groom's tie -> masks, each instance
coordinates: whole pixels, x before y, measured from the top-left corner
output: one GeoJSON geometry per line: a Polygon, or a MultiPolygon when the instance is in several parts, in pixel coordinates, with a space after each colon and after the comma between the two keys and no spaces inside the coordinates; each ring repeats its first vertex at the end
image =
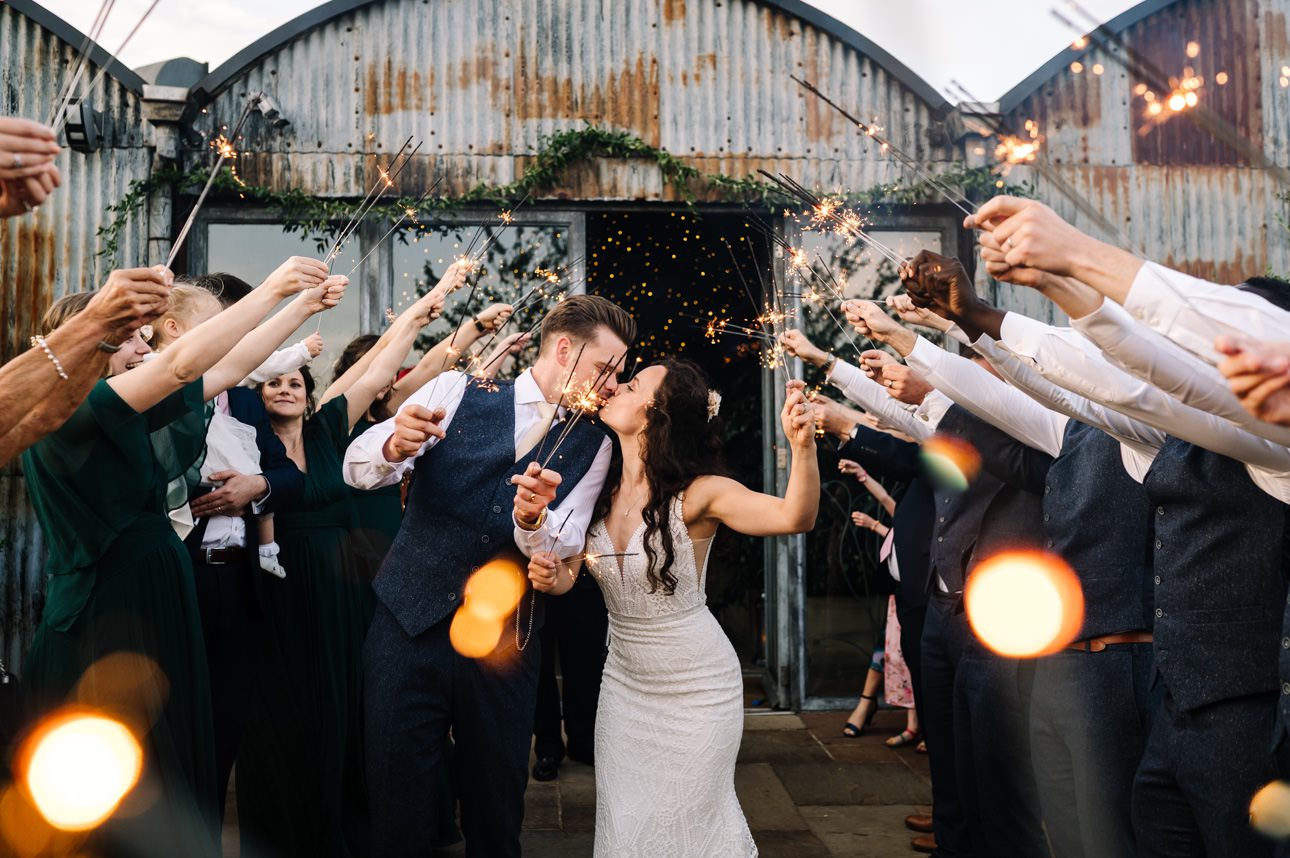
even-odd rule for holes
{"type": "Polygon", "coordinates": [[[544,438],[552,421],[553,416],[557,409],[556,405],[543,401],[535,403],[540,417],[524,434],[516,446],[516,455],[515,459],[517,462],[533,450],[544,438]]]}

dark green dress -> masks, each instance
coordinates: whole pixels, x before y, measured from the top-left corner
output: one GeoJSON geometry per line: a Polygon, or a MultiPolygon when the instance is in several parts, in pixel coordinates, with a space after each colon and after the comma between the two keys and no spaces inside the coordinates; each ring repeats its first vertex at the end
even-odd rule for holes
{"type": "Polygon", "coordinates": [[[23,468],[48,555],[45,606],[24,669],[24,688],[36,713],[73,701],[101,708],[132,726],[141,737],[145,762],[143,779],[116,815],[97,831],[89,852],[98,855],[218,855],[218,821],[212,716],[206,659],[189,555],[167,520],[164,500],[168,483],[185,472],[202,454],[206,424],[201,381],[197,380],[142,414],[135,412],[102,380],[64,425],[23,454],[23,468]]]}
{"type": "MultiPolygon", "coordinates": [[[[358,536],[365,543],[377,565],[389,550],[400,527],[403,514],[401,483],[370,490],[350,489],[358,517],[358,536]]],[[[352,441],[377,424],[363,417],[358,421],[350,437],[352,441]]]]}
{"type": "Polygon", "coordinates": [[[358,856],[367,855],[366,810],[361,751],[361,653],[374,598],[366,575],[351,552],[350,539],[358,518],[340,467],[349,438],[346,399],[342,395],[323,405],[302,429],[306,465],[304,498],[297,509],[277,511],[274,522],[286,579],[266,581],[266,642],[258,676],[253,719],[238,759],[235,777],[243,856],[358,856]]]}

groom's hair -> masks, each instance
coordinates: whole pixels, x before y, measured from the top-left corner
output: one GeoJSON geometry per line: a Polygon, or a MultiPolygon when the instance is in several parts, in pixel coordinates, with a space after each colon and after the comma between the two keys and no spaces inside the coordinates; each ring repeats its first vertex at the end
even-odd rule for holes
{"type": "Polygon", "coordinates": [[[567,297],[545,316],[541,326],[541,346],[544,350],[562,334],[577,342],[588,342],[596,336],[598,328],[605,327],[628,346],[634,341],[636,334],[636,324],[630,315],[618,305],[600,296],[583,294],[567,297]]]}

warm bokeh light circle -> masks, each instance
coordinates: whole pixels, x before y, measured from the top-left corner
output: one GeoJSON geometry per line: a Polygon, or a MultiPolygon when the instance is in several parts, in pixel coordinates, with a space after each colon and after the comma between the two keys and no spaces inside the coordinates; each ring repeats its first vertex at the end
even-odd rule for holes
{"type": "Polygon", "coordinates": [[[479,659],[490,655],[496,648],[500,640],[505,621],[501,618],[484,617],[464,607],[456,612],[450,626],[450,642],[456,652],[464,657],[479,659]]]}
{"type": "Polygon", "coordinates": [[[1253,827],[1264,835],[1279,839],[1290,837],[1290,785],[1285,781],[1279,780],[1268,783],[1255,794],[1250,803],[1250,822],[1253,827]]]}
{"type": "Polygon", "coordinates": [[[485,619],[502,620],[515,610],[526,588],[526,576],[517,564],[509,560],[501,559],[489,562],[472,574],[465,586],[463,609],[485,619]]]}
{"type": "Polygon", "coordinates": [[[952,435],[937,434],[925,440],[920,451],[921,458],[931,478],[939,489],[963,492],[981,471],[981,459],[979,452],[968,441],[952,435]]]}
{"type": "Polygon", "coordinates": [[[54,827],[67,831],[82,831],[94,828],[110,816],[138,782],[142,770],[143,752],[137,739],[125,725],[118,721],[84,709],[79,709],[50,717],[27,738],[19,757],[22,783],[41,815],[54,827]]]}
{"type": "Polygon", "coordinates": [[[969,577],[964,596],[967,615],[974,633],[991,650],[1008,657],[1036,657],[1056,652],[1075,640],[1083,620],[1084,602],[1081,588],[1073,570],[1054,554],[1027,552],[1005,552],[978,565],[969,577]]]}

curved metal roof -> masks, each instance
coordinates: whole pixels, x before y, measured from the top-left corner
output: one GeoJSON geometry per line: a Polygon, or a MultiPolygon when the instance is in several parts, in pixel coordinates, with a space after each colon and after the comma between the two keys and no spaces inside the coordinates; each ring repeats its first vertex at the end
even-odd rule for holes
{"type": "MultiPolygon", "coordinates": [[[[1067,47],[1037,69],[999,99],[999,112],[1005,114],[1013,110],[1074,61],[1100,47],[1096,40],[1090,39],[1088,44],[1082,48],[1067,47]]],[[[1112,36],[1118,36],[1130,27],[1151,15],[1178,2],[1178,0],[1145,0],[1095,29],[1090,29],[1089,33],[1102,33],[1112,36]]]]}
{"type": "MultiPolygon", "coordinates": [[[[211,72],[194,87],[193,92],[200,102],[208,101],[226,87],[245,70],[289,41],[334,18],[382,0],[330,0],[275,29],[237,53],[211,72]]],[[[839,20],[800,0],[751,0],[759,4],[785,12],[836,38],[871,59],[935,110],[946,111],[953,107],[941,93],[882,48],[839,20]]]]}
{"type": "MultiPolygon", "coordinates": [[[[85,41],[85,34],[77,30],[61,18],[32,0],[10,0],[5,4],[16,12],[34,21],[66,43],[78,50],[85,41]]],[[[100,68],[106,67],[107,73],[125,88],[141,96],[146,81],[133,71],[124,65],[97,43],[91,42],[89,49],[91,61],[100,68]]]]}

